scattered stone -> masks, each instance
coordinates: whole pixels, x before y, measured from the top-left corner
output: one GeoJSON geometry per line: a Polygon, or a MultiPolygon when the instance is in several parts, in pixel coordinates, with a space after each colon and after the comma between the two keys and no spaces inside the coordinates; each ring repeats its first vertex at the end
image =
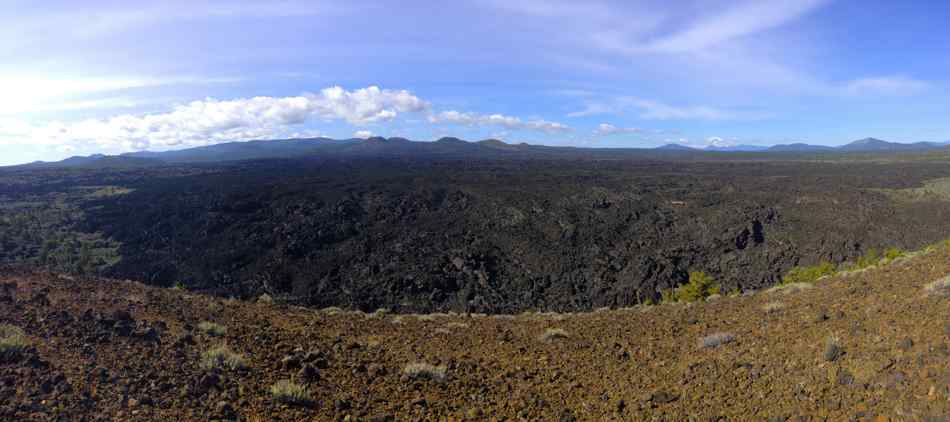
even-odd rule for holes
{"type": "Polygon", "coordinates": [[[908,337],[907,337],[903,339],[898,343],[898,348],[903,351],[907,351],[912,348],[914,343],[912,339],[908,337]]]}
{"type": "Polygon", "coordinates": [[[335,408],[338,412],[348,411],[351,407],[350,401],[342,399],[337,399],[334,404],[335,408]]]}
{"type": "Polygon", "coordinates": [[[559,422],[576,422],[576,418],[574,414],[570,410],[566,409],[562,411],[562,412],[559,419],[559,422]]]}
{"type": "Polygon", "coordinates": [[[299,380],[308,383],[319,381],[320,375],[318,369],[313,366],[309,364],[306,364],[298,371],[297,376],[299,380]]]}
{"type": "Polygon", "coordinates": [[[296,369],[301,367],[301,358],[295,355],[291,355],[293,356],[288,356],[282,359],[281,363],[284,368],[289,370],[292,369],[296,369]]]}
{"type": "Polygon", "coordinates": [[[670,403],[677,400],[678,396],[674,394],[663,391],[658,391],[653,393],[650,397],[650,401],[657,404],[663,404],[670,403]]]}
{"type": "Polygon", "coordinates": [[[220,418],[228,420],[232,420],[236,419],[237,415],[234,409],[231,404],[226,401],[219,401],[216,405],[215,410],[216,416],[220,418]]]}
{"type": "Polygon", "coordinates": [[[837,341],[832,340],[827,343],[823,356],[825,360],[829,362],[833,362],[840,358],[844,354],[843,350],[837,342],[837,341]]]}

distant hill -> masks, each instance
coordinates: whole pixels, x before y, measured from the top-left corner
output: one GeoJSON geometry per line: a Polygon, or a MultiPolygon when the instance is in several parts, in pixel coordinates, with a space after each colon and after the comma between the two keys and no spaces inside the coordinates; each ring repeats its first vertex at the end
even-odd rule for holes
{"type": "Polygon", "coordinates": [[[226,143],[174,151],[160,152],[153,152],[147,151],[124,154],[121,156],[157,159],[169,163],[194,163],[248,160],[270,158],[288,158],[341,148],[363,142],[361,139],[353,139],[337,140],[326,138],[310,138],[306,139],[264,140],[226,143]]]}
{"type": "Polygon", "coordinates": [[[814,145],[802,143],[795,143],[791,144],[783,144],[772,146],[765,150],[768,152],[808,152],[835,151],[834,147],[814,145]]]}
{"type": "Polygon", "coordinates": [[[890,142],[874,138],[867,138],[858,140],[837,148],[842,151],[904,151],[923,150],[941,148],[946,144],[931,142],[920,142],[907,144],[903,143],[890,142]]]}
{"type": "Polygon", "coordinates": [[[672,151],[700,151],[700,150],[686,146],[678,144],[667,144],[654,148],[655,150],[672,151]]]}
{"type": "Polygon", "coordinates": [[[586,148],[531,145],[525,143],[509,144],[493,138],[472,143],[455,137],[444,137],[433,142],[419,142],[397,137],[372,137],[367,139],[342,139],[318,138],[246,141],[225,143],[173,151],[158,152],[144,151],[112,156],[97,154],[84,157],[78,156],[55,162],[37,162],[13,167],[18,168],[54,168],[133,167],[177,164],[210,163],[282,158],[323,157],[439,157],[465,158],[613,156],[620,154],[667,154],[671,152],[746,152],[769,153],[880,152],[922,151],[948,147],[948,142],[921,142],[910,144],[889,142],[874,138],[867,138],[838,147],[825,146],[797,143],[771,146],[741,145],[700,149],[673,143],[650,149],[642,148],[586,148]]]}
{"type": "Polygon", "coordinates": [[[767,150],[769,147],[765,146],[751,145],[741,145],[727,146],[710,146],[705,148],[704,151],[729,152],[758,152],[767,150]]]}
{"type": "Polygon", "coordinates": [[[26,168],[113,168],[136,167],[143,167],[160,165],[164,162],[159,159],[139,157],[111,156],[100,154],[96,154],[88,156],[75,156],[56,162],[45,162],[39,161],[15,167],[26,168]]]}

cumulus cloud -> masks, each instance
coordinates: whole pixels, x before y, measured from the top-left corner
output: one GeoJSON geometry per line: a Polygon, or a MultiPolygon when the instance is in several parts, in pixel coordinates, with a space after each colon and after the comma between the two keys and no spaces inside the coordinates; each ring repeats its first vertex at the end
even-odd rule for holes
{"type": "Polygon", "coordinates": [[[594,134],[598,136],[607,136],[623,134],[628,134],[641,133],[643,129],[637,128],[627,128],[619,127],[606,123],[602,123],[594,130],[594,134]]]}
{"type": "Polygon", "coordinates": [[[861,78],[849,82],[845,85],[844,90],[847,94],[854,95],[913,95],[921,93],[927,90],[931,86],[926,82],[902,76],[891,76],[888,77],[861,78]]]}
{"type": "MultiPolygon", "coordinates": [[[[456,111],[433,112],[429,103],[405,90],[388,90],[373,86],[349,91],[337,86],[294,97],[258,97],[229,100],[207,99],[176,105],[168,112],[140,115],[122,114],[102,119],[91,119],[73,122],[51,122],[35,125],[12,119],[0,120],[0,144],[26,144],[46,146],[54,148],[66,145],[83,150],[122,152],[150,149],[161,150],[208,145],[224,142],[258,139],[272,139],[312,131],[304,124],[315,121],[341,121],[357,126],[386,122],[408,113],[426,116],[430,122],[476,126],[495,126],[505,130],[529,130],[551,133],[570,132],[571,128],[563,124],[539,119],[529,120],[498,114],[487,115],[456,111]]],[[[355,132],[354,137],[365,138],[373,136],[371,131],[362,129],[355,132]]]]}
{"type": "Polygon", "coordinates": [[[431,123],[446,123],[470,126],[493,126],[500,127],[511,130],[528,130],[539,131],[549,133],[560,133],[571,132],[573,129],[568,126],[561,123],[548,121],[539,119],[526,121],[516,117],[502,115],[498,114],[486,115],[450,110],[428,116],[431,123]]]}
{"type": "Polygon", "coordinates": [[[271,137],[284,132],[289,128],[312,119],[342,120],[354,125],[360,125],[391,120],[401,113],[418,113],[428,110],[429,104],[407,91],[385,90],[374,86],[349,92],[340,87],[326,88],[316,94],[307,94],[295,97],[257,97],[223,101],[210,98],[176,106],[170,112],[144,115],[120,115],[105,119],[93,119],[71,123],[54,122],[35,127],[19,123],[0,126],[0,134],[7,133],[7,139],[18,139],[37,144],[55,145],[72,144],[92,144],[112,150],[126,151],[146,149],[152,147],[164,148],[180,146],[197,146],[229,141],[271,137]]]}

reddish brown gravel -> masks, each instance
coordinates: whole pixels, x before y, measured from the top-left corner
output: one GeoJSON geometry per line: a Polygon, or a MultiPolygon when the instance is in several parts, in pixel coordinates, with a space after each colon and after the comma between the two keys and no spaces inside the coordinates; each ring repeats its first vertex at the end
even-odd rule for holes
{"type": "Polygon", "coordinates": [[[690,305],[669,305],[568,315],[530,313],[514,316],[448,315],[419,316],[312,310],[276,304],[239,302],[123,281],[72,278],[26,269],[0,268],[0,323],[23,328],[31,345],[19,353],[0,358],[0,420],[124,421],[225,420],[270,421],[394,421],[531,420],[555,421],[696,420],[940,420],[950,413],[950,299],[939,289],[927,294],[925,285],[950,274],[950,250],[941,250],[860,273],[820,280],[814,288],[787,292],[766,292],[690,305]],[[244,357],[245,368],[212,370],[202,368],[202,353],[222,344],[244,357]],[[280,403],[271,396],[270,387],[282,379],[306,386],[312,400],[298,404],[280,403]],[[211,336],[196,327],[207,320],[227,328],[223,335],[211,336]],[[407,364],[428,363],[435,374],[404,373],[407,364]]]}

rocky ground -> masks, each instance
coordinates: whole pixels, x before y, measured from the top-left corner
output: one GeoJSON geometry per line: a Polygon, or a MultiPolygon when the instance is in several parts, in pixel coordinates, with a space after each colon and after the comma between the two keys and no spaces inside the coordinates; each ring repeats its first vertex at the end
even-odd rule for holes
{"type": "Polygon", "coordinates": [[[0,270],[0,324],[22,328],[28,346],[0,354],[0,420],[222,420],[273,421],[324,420],[376,421],[549,420],[557,421],[662,420],[944,420],[950,408],[950,300],[942,288],[927,290],[926,285],[950,275],[950,249],[945,248],[859,273],[823,279],[811,288],[792,288],[688,305],[664,305],[574,314],[526,314],[504,316],[445,314],[405,315],[305,309],[266,302],[246,303],[122,281],[71,278],[34,270],[7,268],[0,270]],[[206,370],[202,354],[222,344],[241,356],[244,365],[206,370]],[[270,390],[280,380],[291,380],[307,390],[294,402],[279,401],[270,390]]]}

